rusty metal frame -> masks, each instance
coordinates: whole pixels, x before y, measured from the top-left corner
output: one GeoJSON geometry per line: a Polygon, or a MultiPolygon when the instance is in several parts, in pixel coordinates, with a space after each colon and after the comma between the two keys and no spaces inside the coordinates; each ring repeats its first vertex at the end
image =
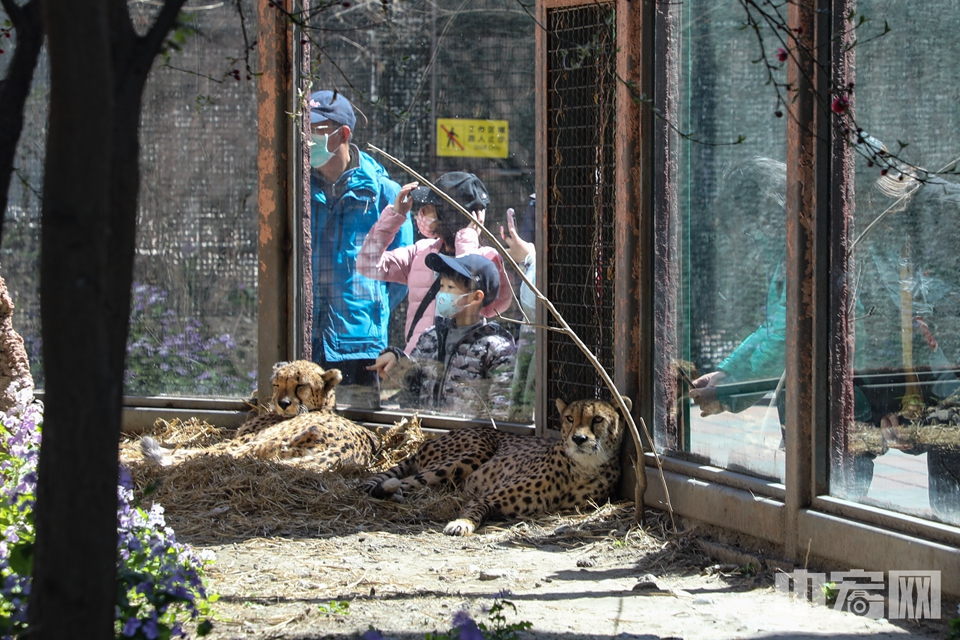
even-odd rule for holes
{"type": "MultiPolygon", "coordinates": [[[[272,364],[288,357],[290,352],[291,294],[294,288],[291,278],[291,251],[293,240],[289,212],[294,208],[291,196],[291,185],[296,181],[289,159],[292,120],[285,115],[293,101],[294,89],[294,53],[293,24],[268,0],[258,0],[258,58],[261,74],[258,80],[258,205],[259,212],[258,277],[258,398],[269,398],[272,392],[271,384],[272,364]]],[[[287,0],[281,5],[289,11],[293,0],[287,0]]]]}
{"type": "MultiPolygon", "coordinates": [[[[791,559],[798,557],[799,540],[792,534],[798,531],[799,510],[810,507],[813,497],[812,464],[814,433],[820,406],[826,399],[816,393],[817,364],[824,356],[822,336],[817,333],[823,321],[824,293],[820,276],[823,270],[828,269],[822,248],[828,239],[823,224],[827,210],[823,183],[818,180],[819,155],[817,142],[821,137],[823,124],[818,115],[815,93],[817,89],[810,81],[818,76],[816,62],[811,56],[797,55],[788,63],[787,80],[796,90],[787,109],[787,170],[786,215],[786,346],[785,389],[787,389],[785,418],[786,424],[784,554],[791,559]]],[[[788,21],[810,49],[814,47],[817,29],[814,5],[822,0],[807,0],[789,4],[788,21]]]]}

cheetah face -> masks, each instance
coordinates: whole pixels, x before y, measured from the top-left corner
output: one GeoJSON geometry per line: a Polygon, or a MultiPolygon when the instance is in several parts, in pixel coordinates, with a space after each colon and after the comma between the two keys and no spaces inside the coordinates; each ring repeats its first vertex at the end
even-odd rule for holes
{"type": "Polygon", "coordinates": [[[282,362],[275,365],[272,381],[273,390],[272,403],[275,412],[284,417],[292,417],[310,411],[325,409],[331,410],[335,409],[335,396],[334,389],[343,378],[339,369],[333,369],[326,371],[316,363],[302,360],[291,362],[282,362]]]}
{"type": "Polygon", "coordinates": [[[561,434],[565,453],[575,462],[581,465],[595,468],[603,465],[618,456],[623,430],[623,422],[617,409],[609,403],[598,400],[579,400],[568,405],[558,398],[556,404],[561,414],[561,434]]]}

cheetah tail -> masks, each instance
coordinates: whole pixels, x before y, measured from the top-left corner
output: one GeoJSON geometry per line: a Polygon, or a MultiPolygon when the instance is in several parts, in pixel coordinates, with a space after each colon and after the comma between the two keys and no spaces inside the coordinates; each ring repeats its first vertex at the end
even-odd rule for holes
{"type": "Polygon", "coordinates": [[[161,464],[163,455],[162,449],[156,439],[150,436],[145,436],[140,441],[140,448],[146,462],[157,464],[161,464]]]}

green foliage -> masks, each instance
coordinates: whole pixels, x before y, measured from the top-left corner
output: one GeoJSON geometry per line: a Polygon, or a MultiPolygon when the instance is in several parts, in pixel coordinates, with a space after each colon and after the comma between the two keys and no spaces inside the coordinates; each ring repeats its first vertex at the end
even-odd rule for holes
{"type": "MultiPolygon", "coordinates": [[[[474,621],[466,611],[459,611],[454,615],[451,628],[442,632],[430,632],[424,635],[424,640],[519,640],[519,633],[531,629],[533,625],[529,621],[513,622],[507,622],[507,609],[517,612],[516,606],[510,601],[505,598],[506,592],[501,592],[496,597],[493,604],[487,613],[489,619],[488,623],[474,621]]],[[[363,640],[385,640],[381,633],[371,627],[363,636],[363,640]]]]}
{"type": "Polygon", "coordinates": [[[526,621],[508,623],[505,611],[508,607],[517,614],[517,607],[509,600],[497,598],[489,611],[490,625],[479,622],[478,626],[487,640],[518,640],[519,632],[531,629],[533,623],[526,621]]]}
{"type": "Polygon", "coordinates": [[[328,616],[345,616],[349,615],[349,601],[330,601],[328,605],[319,604],[318,608],[321,613],[328,616]]]}
{"type": "Polygon", "coordinates": [[[0,532],[4,533],[0,545],[0,635],[5,637],[19,634],[26,630],[26,602],[29,595],[35,536],[33,508],[35,499],[36,467],[39,453],[40,431],[42,416],[40,405],[33,401],[32,392],[28,389],[17,392],[18,404],[5,414],[0,414],[0,505],[0,532]]]}
{"type": "Polygon", "coordinates": [[[954,618],[949,621],[949,626],[950,630],[947,636],[946,635],[946,640],[960,640],[960,618],[954,618]]]}
{"type": "Polygon", "coordinates": [[[835,582],[827,582],[822,585],[821,590],[824,595],[826,604],[831,605],[835,603],[839,593],[835,582]]]}

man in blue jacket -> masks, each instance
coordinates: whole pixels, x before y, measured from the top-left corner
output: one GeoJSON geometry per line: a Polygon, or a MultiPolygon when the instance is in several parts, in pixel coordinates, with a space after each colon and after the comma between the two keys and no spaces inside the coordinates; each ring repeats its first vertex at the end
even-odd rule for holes
{"type": "MultiPolygon", "coordinates": [[[[343,373],[343,386],[358,385],[379,389],[376,373],[365,370],[388,345],[388,328],[391,310],[406,294],[406,287],[372,280],[356,272],[356,258],[368,232],[386,206],[393,203],[399,190],[398,183],[390,179],[384,167],[351,142],[357,119],[352,106],[344,96],[334,91],[319,91],[312,94],[309,104],[311,111],[311,206],[312,268],[314,292],[312,343],[312,359],[325,368],[338,368],[343,373]]],[[[408,219],[389,248],[407,245],[413,242],[413,227],[408,219]]],[[[378,407],[378,398],[373,397],[370,404],[378,407]]]]}

